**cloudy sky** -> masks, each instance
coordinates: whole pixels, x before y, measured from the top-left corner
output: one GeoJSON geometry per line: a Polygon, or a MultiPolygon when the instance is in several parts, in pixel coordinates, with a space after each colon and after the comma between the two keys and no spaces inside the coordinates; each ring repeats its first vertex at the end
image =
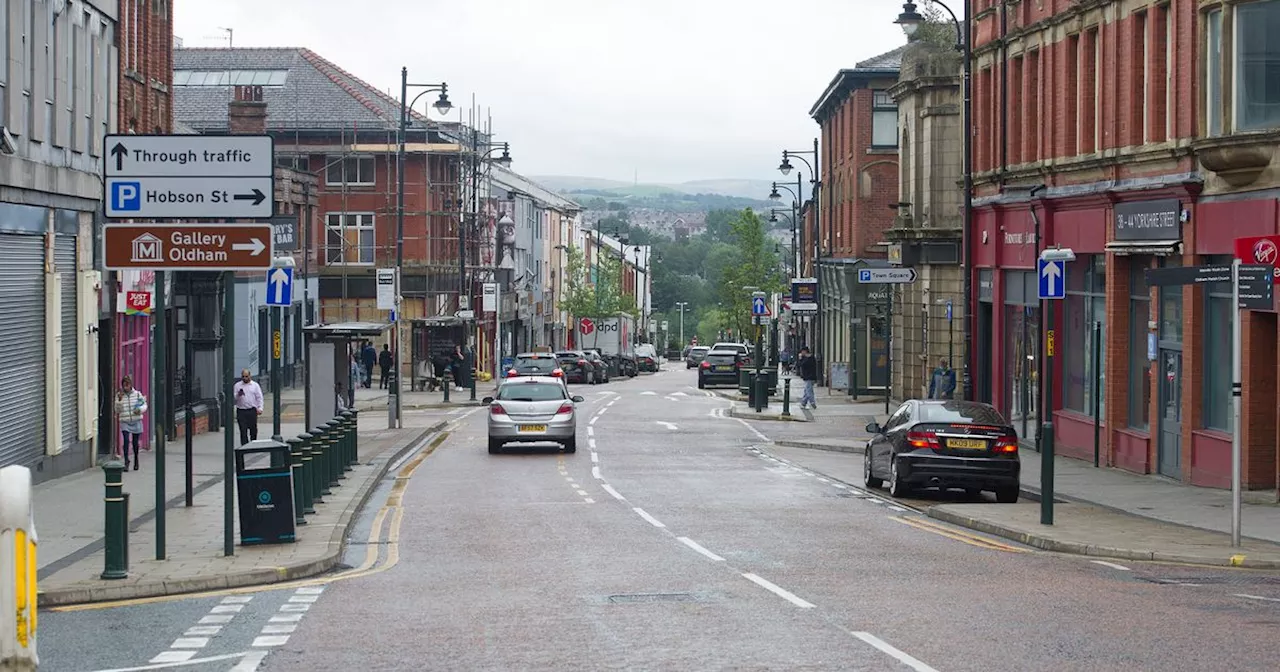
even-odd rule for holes
{"type": "Polygon", "coordinates": [[[578,175],[640,182],[673,182],[697,179],[775,177],[781,150],[809,148],[818,128],[806,113],[839,69],[900,46],[906,39],[892,22],[902,7],[898,0],[370,0],[176,0],[175,33],[188,46],[227,46],[226,27],[233,30],[235,47],[276,46],[308,47],[383,90],[398,92],[400,66],[408,66],[412,82],[448,82],[453,102],[466,108],[474,96],[478,106],[492,116],[498,139],[510,141],[516,170],[527,175],[578,175]]]}

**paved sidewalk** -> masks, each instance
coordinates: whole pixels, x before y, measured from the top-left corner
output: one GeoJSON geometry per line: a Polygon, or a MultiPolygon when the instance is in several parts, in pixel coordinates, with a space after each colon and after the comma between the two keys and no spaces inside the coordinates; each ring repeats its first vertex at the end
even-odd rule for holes
{"type": "MultiPolygon", "coordinates": [[[[405,393],[402,405],[405,410],[448,409],[480,405],[478,401],[495,389],[494,383],[477,381],[476,394],[476,401],[470,401],[470,388],[461,391],[451,390],[449,402],[445,402],[441,391],[431,392],[419,391],[405,393]]],[[[357,388],[355,395],[355,407],[362,412],[386,413],[389,396],[386,390],[374,388],[357,388]]],[[[281,416],[283,422],[301,422],[305,419],[304,393],[303,389],[284,389],[281,395],[281,416]]],[[[268,392],[265,399],[263,418],[270,420],[273,409],[272,395],[268,392]]]]}
{"type": "MultiPolygon", "coordinates": [[[[359,462],[299,529],[296,543],[240,547],[237,512],[235,556],[223,557],[223,435],[201,434],[193,440],[194,507],[184,507],[184,458],[182,441],[168,446],[166,464],[166,560],[155,560],[155,455],[143,452],[142,469],[125,474],[125,491],[130,493],[129,577],[110,581],[98,578],[104,567],[103,542],[103,471],[96,469],[39,485],[36,489],[36,515],[41,544],[39,575],[40,607],[174,594],[285,581],[330,571],[340,560],[348,525],[392,462],[433,433],[440,431],[456,414],[439,413],[407,416],[405,429],[387,430],[384,417],[362,417],[359,426],[359,462]]],[[[301,425],[282,424],[282,434],[287,437],[302,431],[301,425]]],[[[260,435],[270,433],[269,421],[260,435]]]]}

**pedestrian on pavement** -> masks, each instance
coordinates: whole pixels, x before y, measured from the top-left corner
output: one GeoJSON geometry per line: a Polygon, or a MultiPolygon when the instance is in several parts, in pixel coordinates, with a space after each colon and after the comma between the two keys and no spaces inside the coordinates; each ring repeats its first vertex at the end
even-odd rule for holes
{"type": "Polygon", "coordinates": [[[799,354],[799,359],[797,363],[798,373],[804,384],[804,389],[801,401],[801,408],[816,409],[816,403],[814,389],[817,378],[816,360],[812,355],[808,347],[801,347],[799,354]]]}
{"type": "Polygon", "coordinates": [[[121,430],[122,442],[118,450],[113,452],[114,457],[123,454],[125,469],[129,469],[129,444],[132,442],[134,470],[138,470],[140,463],[139,453],[140,439],[144,431],[143,418],[148,408],[145,397],[134,388],[131,377],[126,375],[122,379],[114,404],[114,412],[121,430]]]}
{"type": "Polygon", "coordinates": [[[388,344],[384,344],[384,348],[379,355],[378,363],[381,370],[380,389],[387,388],[390,373],[394,363],[393,357],[388,344]]]}
{"type": "Polygon", "coordinates": [[[346,402],[344,391],[344,384],[340,381],[335,384],[336,400],[335,415],[349,409],[349,408],[346,402]]]}
{"type": "Polygon", "coordinates": [[[941,358],[938,367],[933,370],[930,380],[928,398],[933,399],[946,400],[953,399],[954,392],[956,385],[956,375],[954,370],[949,367],[949,361],[945,358],[941,358]]]}
{"type": "Polygon", "coordinates": [[[369,341],[365,341],[361,353],[361,357],[364,374],[363,385],[366,389],[371,388],[372,380],[372,371],[378,359],[378,355],[376,350],[369,341]]]}
{"type": "Polygon", "coordinates": [[[464,380],[464,376],[467,360],[461,345],[456,345],[451,358],[451,367],[453,371],[453,378],[455,382],[455,391],[464,391],[464,384],[469,384],[469,380],[464,380]]]}
{"type": "Polygon", "coordinates": [[[239,431],[241,446],[258,438],[258,430],[257,426],[258,416],[263,412],[264,398],[263,393],[257,382],[252,380],[249,369],[245,368],[241,372],[241,379],[235,383],[233,393],[235,398],[236,418],[239,431]]]}

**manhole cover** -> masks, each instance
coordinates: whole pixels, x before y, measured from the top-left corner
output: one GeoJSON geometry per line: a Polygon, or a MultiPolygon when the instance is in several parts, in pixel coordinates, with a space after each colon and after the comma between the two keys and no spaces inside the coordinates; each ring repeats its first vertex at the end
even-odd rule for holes
{"type": "Polygon", "coordinates": [[[679,602],[693,602],[698,601],[697,597],[690,593],[649,593],[645,594],[628,594],[612,595],[608,597],[608,601],[615,604],[634,603],[679,602]]]}

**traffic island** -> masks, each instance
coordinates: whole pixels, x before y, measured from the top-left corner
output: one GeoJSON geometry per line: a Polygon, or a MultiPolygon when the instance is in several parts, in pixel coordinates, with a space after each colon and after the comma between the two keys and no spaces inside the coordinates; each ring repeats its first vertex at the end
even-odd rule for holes
{"type": "Polygon", "coordinates": [[[745,404],[736,404],[728,411],[731,417],[747,420],[781,421],[788,422],[812,422],[811,418],[794,406],[790,415],[783,415],[783,406],[779,403],[775,403],[758,412],[745,404]]]}
{"type": "Polygon", "coordinates": [[[1146,561],[1262,569],[1280,569],[1280,545],[1245,539],[1240,547],[1232,547],[1230,535],[1153,520],[1091,505],[1073,502],[1057,503],[1053,525],[1040,525],[1040,504],[1031,500],[1014,504],[977,503],[973,504],[942,504],[926,508],[927,515],[936,519],[1048,551],[1119,560],[1146,561]]]}

